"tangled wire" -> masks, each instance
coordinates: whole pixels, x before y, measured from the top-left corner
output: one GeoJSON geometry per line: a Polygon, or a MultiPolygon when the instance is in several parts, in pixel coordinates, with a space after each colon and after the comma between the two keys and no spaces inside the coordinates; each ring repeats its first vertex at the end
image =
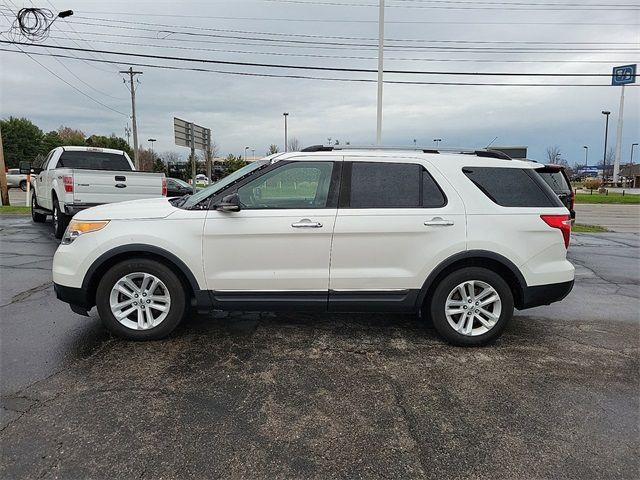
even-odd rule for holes
{"type": "Polygon", "coordinates": [[[74,13],[71,11],[66,11],[55,14],[50,10],[42,8],[21,8],[18,12],[9,32],[12,41],[16,41],[23,38],[32,42],[39,42],[44,40],[48,37],[50,28],[57,18],[64,18],[74,13]]]}

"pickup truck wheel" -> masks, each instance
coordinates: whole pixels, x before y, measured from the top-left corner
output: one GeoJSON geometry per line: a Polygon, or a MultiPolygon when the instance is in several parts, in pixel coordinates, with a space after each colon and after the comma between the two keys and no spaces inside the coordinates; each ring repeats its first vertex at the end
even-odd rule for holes
{"type": "Polygon", "coordinates": [[[27,184],[26,180],[22,180],[24,181],[20,181],[19,186],[22,191],[26,191],[27,189],[27,184]]]}
{"type": "Polygon", "coordinates": [[[172,332],[186,315],[187,297],[184,285],[173,271],[162,263],[147,259],[132,259],[117,264],[106,272],[99,284],[96,293],[96,307],[103,323],[114,335],[131,340],[153,340],[163,338],[172,332]]]}
{"type": "Polygon", "coordinates": [[[35,192],[33,192],[31,196],[31,211],[32,219],[34,223],[44,223],[46,220],[47,215],[39,213],[38,214],[35,210],[38,208],[36,196],[35,192]]]}
{"type": "Polygon", "coordinates": [[[438,333],[451,344],[459,346],[480,346],[485,345],[497,339],[513,316],[514,304],[511,289],[502,277],[493,271],[478,267],[467,267],[453,272],[446,276],[435,289],[430,307],[433,324],[438,333]]]}
{"type": "Polygon", "coordinates": [[[68,217],[61,211],[58,200],[54,198],[53,205],[53,211],[52,216],[53,220],[54,234],[55,238],[61,239],[68,223],[68,217]]]}

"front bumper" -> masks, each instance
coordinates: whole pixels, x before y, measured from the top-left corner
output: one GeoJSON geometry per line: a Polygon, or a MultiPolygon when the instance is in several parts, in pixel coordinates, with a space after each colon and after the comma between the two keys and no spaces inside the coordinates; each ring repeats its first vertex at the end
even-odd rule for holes
{"type": "Polygon", "coordinates": [[[566,282],[536,286],[526,287],[522,290],[522,298],[520,304],[515,306],[520,310],[526,309],[543,305],[547,305],[564,299],[571,291],[574,284],[574,280],[566,282]]]}
{"type": "Polygon", "coordinates": [[[65,286],[55,283],[54,284],[54,290],[58,299],[70,305],[72,311],[82,315],[88,316],[88,312],[92,307],[91,302],[89,301],[87,293],[84,289],[65,286]]]}
{"type": "Polygon", "coordinates": [[[66,215],[72,216],[81,211],[89,208],[97,206],[102,205],[101,203],[75,203],[71,204],[65,204],[64,208],[66,215]]]}

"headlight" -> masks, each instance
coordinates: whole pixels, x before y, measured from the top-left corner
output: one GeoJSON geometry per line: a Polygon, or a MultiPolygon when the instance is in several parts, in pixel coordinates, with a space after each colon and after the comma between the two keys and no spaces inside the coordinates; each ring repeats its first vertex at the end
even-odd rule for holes
{"type": "Polygon", "coordinates": [[[63,236],[61,243],[63,245],[71,244],[75,239],[81,235],[97,231],[105,227],[110,221],[85,221],[71,220],[63,236]]]}

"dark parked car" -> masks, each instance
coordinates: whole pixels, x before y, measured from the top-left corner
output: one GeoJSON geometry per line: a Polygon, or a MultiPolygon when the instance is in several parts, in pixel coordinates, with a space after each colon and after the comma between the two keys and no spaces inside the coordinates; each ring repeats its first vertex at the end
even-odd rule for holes
{"type": "Polygon", "coordinates": [[[553,189],[565,206],[569,209],[572,221],[575,221],[574,198],[574,192],[571,187],[569,179],[564,167],[556,164],[546,164],[543,168],[536,170],[547,184],[553,189]]]}
{"type": "Polygon", "coordinates": [[[193,193],[192,187],[186,182],[180,179],[174,178],[167,178],[167,197],[177,197],[193,193]]]}

